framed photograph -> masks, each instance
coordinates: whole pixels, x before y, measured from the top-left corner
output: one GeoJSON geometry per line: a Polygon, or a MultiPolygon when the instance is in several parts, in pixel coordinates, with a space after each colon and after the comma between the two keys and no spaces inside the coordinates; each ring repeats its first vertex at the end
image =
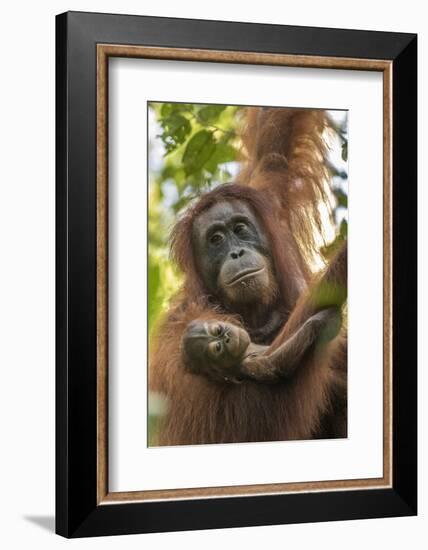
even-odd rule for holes
{"type": "Polygon", "coordinates": [[[56,16],[57,346],[56,383],[56,531],[64,537],[74,537],[401,516],[417,514],[416,244],[417,36],[409,34],[70,12],[56,16]]]}

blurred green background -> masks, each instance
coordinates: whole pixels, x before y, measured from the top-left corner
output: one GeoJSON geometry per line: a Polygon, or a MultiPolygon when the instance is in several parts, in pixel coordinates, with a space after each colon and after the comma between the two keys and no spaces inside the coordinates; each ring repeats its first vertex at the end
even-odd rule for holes
{"type": "MultiPolygon", "coordinates": [[[[171,228],[179,214],[193,199],[219,185],[233,180],[239,169],[239,156],[240,142],[238,130],[242,122],[243,108],[238,106],[150,102],[148,108],[149,134],[149,165],[148,308],[149,337],[162,313],[167,309],[172,296],[180,287],[182,276],[170,262],[168,240],[171,228]]],[[[335,124],[336,131],[327,137],[330,146],[329,167],[332,176],[331,197],[334,209],[334,220],[325,215],[325,233],[320,241],[320,256],[327,256],[347,234],[347,209],[348,181],[347,158],[348,152],[347,111],[328,111],[335,124]]],[[[162,402],[161,396],[150,394],[149,399],[149,444],[153,443],[158,419],[165,411],[166,404],[162,402]]]]}

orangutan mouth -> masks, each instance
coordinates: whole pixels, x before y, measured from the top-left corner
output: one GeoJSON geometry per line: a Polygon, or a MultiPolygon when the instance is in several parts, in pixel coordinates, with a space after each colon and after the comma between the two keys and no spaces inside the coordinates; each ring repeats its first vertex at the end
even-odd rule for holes
{"type": "Polygon", "coordinates": [[[242,282],[247,279],[264,271],[264,267],[260,268],[256,268],[258,269],[250,268],[252,269],[246,269],[242,271],[234,277],[227,283],[225,283],[229,286],[231,286],[239,282],[242,282]]]}

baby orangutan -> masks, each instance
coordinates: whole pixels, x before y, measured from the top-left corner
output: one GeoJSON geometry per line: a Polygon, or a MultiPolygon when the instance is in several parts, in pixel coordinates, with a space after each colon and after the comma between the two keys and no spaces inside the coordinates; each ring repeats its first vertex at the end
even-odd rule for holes
{"type": "Polygon", "coordinates": [[[216,320],[196,320],[190,323],[182,339],[182,351],[185,365],[196,374],[201,374],[217,381],[239,383],[250,380],[266,383],[272,383],[291,377],[304,356],[311,353],[337,336],[341,325],[341,314],[338,308],[332,307],[318,312],[312,316],[295,332],[272,350],[270,346],[259,345],[252,343],[248,334],[243,328],[228,322],[216,320]]]}

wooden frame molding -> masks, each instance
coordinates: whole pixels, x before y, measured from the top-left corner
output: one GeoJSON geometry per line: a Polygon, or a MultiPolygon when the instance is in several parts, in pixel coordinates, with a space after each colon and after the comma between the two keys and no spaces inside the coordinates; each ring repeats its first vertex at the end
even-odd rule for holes
{"type": "Polygon", "coordinates": [[[267,494],[379,488],[391,487],[393,478],[392,459],[392,307],[392,104],[392,61],[316,56],[272,54],[247,52],[137,46],[114,44],[97,44],[97,51],[97,501],[99,505],[127,502],[192,499],[196,498],[242,496],[267,494]],[[367,479],[251,485],[228,487],[214,487],[123,492],[109,492],[108,485],[108,265],[108,61],[110,57],[126,57],[171,60],[319,68],[376,71],[383,73],[383,220],[384,237],[383,292],[384,330],[383,351],[384,356],[383,373],[383,478],[367,479]]]}

